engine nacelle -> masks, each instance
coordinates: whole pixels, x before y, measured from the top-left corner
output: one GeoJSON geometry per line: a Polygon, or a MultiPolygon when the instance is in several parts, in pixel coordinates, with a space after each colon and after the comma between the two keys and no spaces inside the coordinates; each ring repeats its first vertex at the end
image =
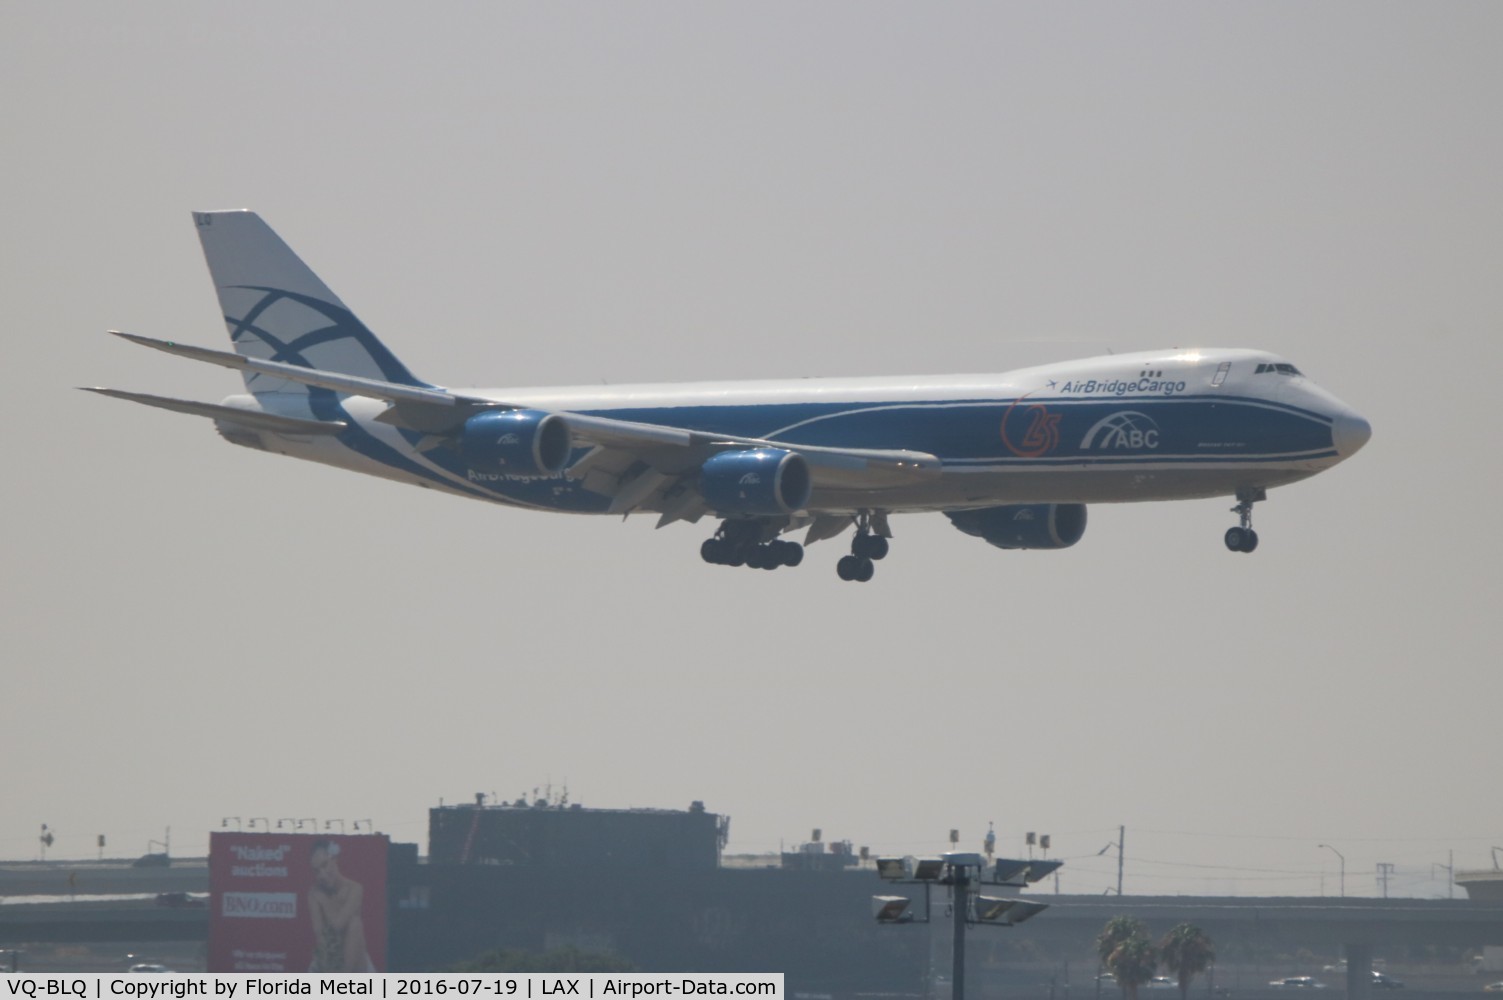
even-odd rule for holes
{"type": "Polygon", "coordinates": [[[717,453],[702,465],[699,482],[700,492],[711,508],[722,515],[746,515],[773,516],[790,513],[806,506],[812,491],[812,482],[807,462],[796,453],[781,449],[763,448],[717,453]]]}
{"type": "Polygon", "coordinates": [[[556,474],[564,469],[572,452],[572,436],[564,418],[532,409],[478,412],[466,420],[458,435],[458,451],[464,462],[473,470],[524,477],[544,477],[556,474]]]}
{"type": "Polygon", "coordinates": [[[1062,549],[1074,545],[1085,534],[1087,511],[1085,504],[1035,504],[1031,505],[1010,505],[945,513],[958,529],[1002,549],[1062,549]]]}

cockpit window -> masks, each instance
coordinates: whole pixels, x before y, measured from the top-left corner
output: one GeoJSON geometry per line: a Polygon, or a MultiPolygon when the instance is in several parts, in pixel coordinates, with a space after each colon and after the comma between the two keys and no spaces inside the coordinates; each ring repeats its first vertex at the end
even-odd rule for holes
{"type": "Polygon", "coordinates": [[[1294,365],[1287,363],[1258,363],[1255,374],[1273,373],[1291,376],[1302,376],[1302,374],[1294,365]]]}

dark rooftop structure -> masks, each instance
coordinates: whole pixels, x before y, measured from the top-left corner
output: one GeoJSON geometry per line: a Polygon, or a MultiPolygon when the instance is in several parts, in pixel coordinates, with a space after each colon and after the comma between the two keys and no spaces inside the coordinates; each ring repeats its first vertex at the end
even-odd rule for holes
{"type": "Polygon", "coordinates": [[[592,809],[543,801],[488,804],[482,794],[471,804],[431,808],[429,824],[429,864],[501,865],[553,867],[582,865],[619,867],[635,866],[656,871],[713,870],[719,867],[720,855],[728,836],[729,818],[706,811],[702,802],[695,801],[688,810],[644,809],[592,809]]]}

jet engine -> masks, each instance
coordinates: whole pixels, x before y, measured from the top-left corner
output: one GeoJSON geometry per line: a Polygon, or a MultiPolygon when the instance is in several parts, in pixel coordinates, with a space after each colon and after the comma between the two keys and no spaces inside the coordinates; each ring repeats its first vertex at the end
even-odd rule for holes
{"type": "Polygon", "coordinates": [[[1087,510],[1085,504],[1035,504],[1031,505],[1010,505],[945,513],[958,529],[970,535],[981,538],[994,546],[1005,549],[1060,549],[1070,547],[1080,540],[1086,528],[1087,510]]]}
{"type": "Polygon", "coordinates": [[[495,472],[521,477],[544,477],[556,474],[564,469],[572,452],[572,435],[563,417],[534,410],[488,410],[469,417],[461,427],[458,437],[458,452],[469,467],[478,471],[495,472]]]}
{"type": "Polygon", "coordinates": [[[711,508],[721,515],[777,516],[790,513],[806,506],[812,492],[812,482],[807,462],[796,453],[781,449],[762,448],[718,453],[706,461],[701,468],[699,483],[700,492],[711,508]]]}

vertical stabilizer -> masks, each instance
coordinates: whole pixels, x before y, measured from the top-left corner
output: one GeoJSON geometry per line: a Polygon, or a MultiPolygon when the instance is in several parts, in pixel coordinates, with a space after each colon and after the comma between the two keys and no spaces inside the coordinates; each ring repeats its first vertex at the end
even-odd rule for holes
{"type": "MultiPolygon", "coordinates": [[[[242,210],[194,213],[194,219],[234,350],[241,355],[409,385],[423,386],[255,212],[242,210]]],[[[246,372],[246,388],[259,397],[269,394],[306,395],[314,389],[273,376],[246,372]]]]}

